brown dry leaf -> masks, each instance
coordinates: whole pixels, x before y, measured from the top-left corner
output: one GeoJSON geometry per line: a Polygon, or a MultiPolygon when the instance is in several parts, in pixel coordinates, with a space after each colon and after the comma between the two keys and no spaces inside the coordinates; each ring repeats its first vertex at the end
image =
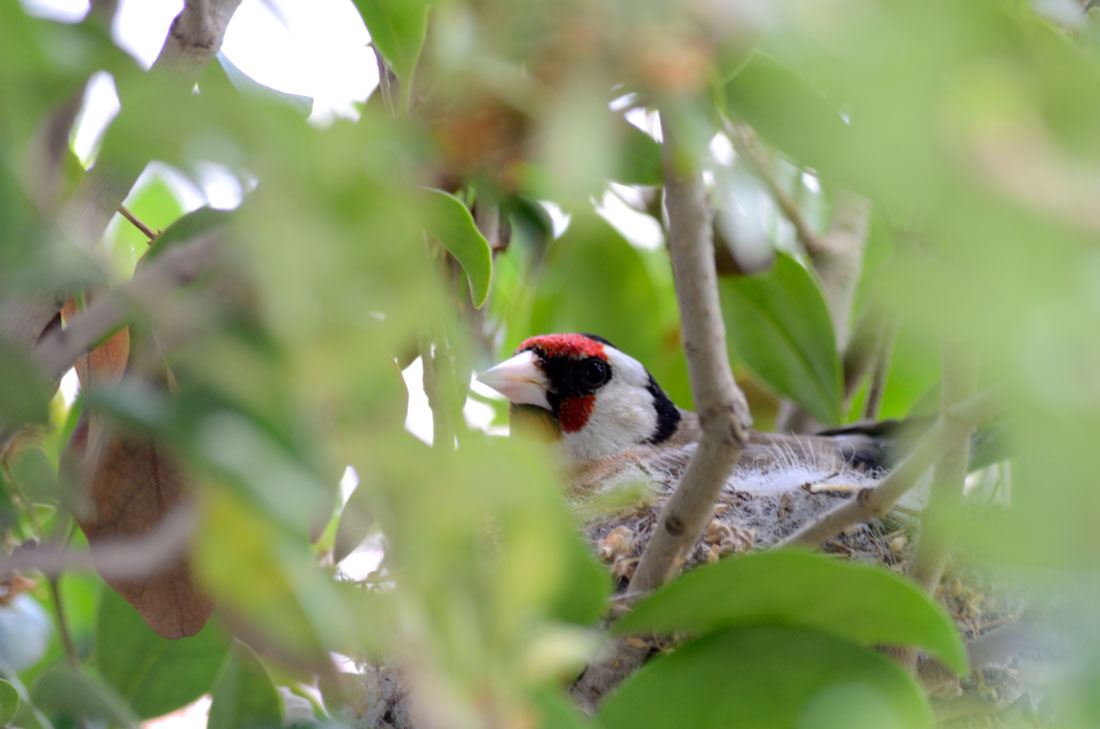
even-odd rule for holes
{"type": "MultiPolygon", "coordinates": [[[[152,440],[133,436],[122,436],[102,430],[90,436],[87,421],[82,419],[69,443],[70,457],[83,463],[81,481],[89,507],[75,516],[93,549],[100,540],[132,539],[146,534],[157,528],[166,516],[190,499],[185,479],[176,461],[152,440]]],[[[153,630],[163,637],[173,639],[195,635],[205,624],[213,612],[213,602],[198,590],[193,580],[187,555],[181,555],[151,575],[122,579],[104,576],[105,581],[132,605],[153,630]]]]}
{"type": "MultiPolygon", "coordinates": [[[[128,328],[124,327],[103,344],[90,352],[78,358],[74,365],[82,388],[89,386],[89,375],[98,383],[117,381],[124,372],[129,356],[130,342],[128,328]]],[[[74,299],[70,297],[66,302],[61,312],[63,320],[68,324],[77,312],[74,299]]]]}

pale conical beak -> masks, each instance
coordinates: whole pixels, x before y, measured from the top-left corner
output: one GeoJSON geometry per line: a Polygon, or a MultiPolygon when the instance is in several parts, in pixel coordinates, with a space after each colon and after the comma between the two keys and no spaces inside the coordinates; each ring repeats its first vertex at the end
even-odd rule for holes
{"type": "Polygon", "coordinates": [[[478,375],[478,380],[508,398],[513,404],[529,404],[549,410],[553,410],[547,398],[547,391],[550,385],[546,375],[538,365],[536,354],[530,350],[526,350],[478,375]]]}

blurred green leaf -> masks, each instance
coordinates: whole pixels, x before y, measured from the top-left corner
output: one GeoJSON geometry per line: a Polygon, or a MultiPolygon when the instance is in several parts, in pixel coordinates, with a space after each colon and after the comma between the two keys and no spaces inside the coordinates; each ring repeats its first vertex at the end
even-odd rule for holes
{"type": "Polygon", "coordinates": [[[724,277],[718,282],[729,345],[761,381],[798,403],[824,424],[834,425],[840,421],[841,373],[832,325],[823,296],[815,280],[805,268],[790,256],[779,252],[773,269],[753,276],[724,277]]]}
{"type": "Polygon", "coordinates": [[[632,124],[624,120],[614,128],[618,136],[618,163],[611,173],[612,179],[623,184],[640,185],[663,185],[663,170],[661,156],[661,145],[651,136],[632,124]]]}
{"type": "Polygon", "coordinates": [[[427,0],[354,0],[371,37],[371,41],[389,63],[397,76],[405,86],[411,85],[413,73],[426,35],[428,10],[431,3],[427,0]]]}
{"type": "Polygon", "coordinates": [[[14,718],[16,714],[20,709],[21,701],[18,690],[9,682],[5,680],[0,680],[0,725],[8,725],[14,718]]]}
{"type": "Polygon", "coordinates": [[[371,596],[346,583],[336,582],[316,564],[305,535],[291,531],[275,523],[260,510],[220,484],[208,484],[203,493],[203,521],[194,556],[196,573],[202,586],[223,608],[248,621],[251,627],[267,639],[276,642],[282,650],[306,662],[321,660],[326,648],[353,655],[368,648],[368,637],[374,636],[377,610],[371,596]]]}
{"type": "Polygon", "coordinates": [[[488,296],[492,275],[493,260],[489,244],[477,228],[470,211],[457,197],[443,191],[430,189],[424,199],[425,206],[423,222],[425,230],[442,244],[455,258],[467,274],[471,298],[476,308],[483,306],[488,296]]]}
{"type": "Polygon", "coordinates": [[[780,729],[790,727],[892,729],[930,727],[933,719],[919,686],[901,667],[874,651],[814,630],[800,627],[763,626],[730,629],[695,640],[672,653],[654,659],[626,681],[604,703],[596,717],[608,729],[653,729],[677,726],[690,727],[780,729]]]}
{"type": "Polygon", "coordinates": [[[245,96],[285,105],[305,116],[312,114],[314,101],[311,97],[279,91],[256,81],[239,69],[223,52],[219,51],[216,56],[217,64],[211,63],[203,74],[208,80],[211,75],[220,74],[226,83],[230,84],[245,96]]]}
{"type": "Polygon", "coordinates": [[[939,407],[938,386],[941,375],[941,361],[935,337],[931,332],[921,331],[917,323],[910,320],[901,321],[894,335],[879,414],[881,419],[900,418],[915,415],[935,413],[939,407]],[[922,411],[916,407],[923,402],[932,406],[922,411]]]}
{"type": "Polygon", "coordinates": [[[87,673],[59,664],[40,676],[31,689],[31,700],[36,707],[49,714],[56,714],[73,720],[102,721],[113,727],[137,727],[139,723],[138,717],[113,688],[87,673]]]}
{"type": "Polygon", "coordinates": [[[5,342],[0,341],[0,423],[11,428],[28,423],[46,424],[48,420],[48,404],[52,394],[43,380],[35,364],[28,355],[5,342]]]}
{"type": "Polygon", "coordinates": [[[852,130],[839,114],[836,106],[818,92],[792,69],[766,54],[757,51],[733,78],[723,87],[727,112],[743,119],[766,140],[802,164],[843,179],[843,174],[837,175],[837,159],[851,143],[852,130]]]}
{"type": "Polygon", "coordinates": [[[221,210],[204,206],[177,218],[147,247],[147,251],[142,258],[142,266],[155,259],[171,246],[183,242],[189,241],[220,226],[227,224],[232,215],[231,211],[221,210]]]}
{"type": "Polygon", "coordinates": [[[247,645],[237,642],[231,649],[223,664],[212,693],[212,701],[209,714],[208,729],[276,729],[282,725],[283,710],[281,697],[261,661],[247,645]]]}
{"type": "Polygon", "coordinates": [[[689,572],[638,603],[614,628],[619,633],[684,631],[704,634],[739,625],[784,624],[816,629],[866,646],[882,644],[922,647],[960,675],[967,669],[966,651],[953,621],[933,599],[911,582],[884,569],[797,551],[774,551],[727,559],[689,572]]]}
{"type": "Polygon", "coordinates": [[[540,715],[539,729],[600,729],[600,724],[594,718],[583,715],[558,691],[547,689],[538,693],[534,699],[540,715]]]}
{"type": "Polygon", "coordinates": [[[11,486],[4,474],[0,470],[0,532],[6,532],[12,529],[18,524],[21,510],[16,508],[11,491],[11,486]]]}
{"type": "Polygon", "coordinates": [[[95,639],[97,665],[101,677],[115,688],[143,719],[161,716],[188,704],[210,690],[229,647],[228,638],[213,624],[209,624],[193,637],[171,640],[160,637],[149,628],[136,610],[113,590],[104,590],[100,606],[95,639]]]}

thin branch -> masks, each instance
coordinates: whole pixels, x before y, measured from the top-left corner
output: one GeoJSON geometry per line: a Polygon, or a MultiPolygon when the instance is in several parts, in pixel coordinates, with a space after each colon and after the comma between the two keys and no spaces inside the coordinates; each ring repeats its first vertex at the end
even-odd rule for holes
{"type": "Polygon", "coordinates": [[[63,606],[58,575],[52,575],[48,579],[51,600],[56,616],[56,620],[67,661],[72,668],[78,668],[79,660],[75,648],[63,606]]]}
{"type": "MultiPolygon", "coordinates": [[[[973,428],[960,429],[956,433],[956,439],[942,458],[935,463],[929,501],[922,518],[921,529],[910,570],[912,578],[930,594],[934,594],[945,569],[947,557],[956,537],[970,450],[969,445],[973,428]]],[[[976,389],[977,368],[966,354],[954,354],[950,347],[941,345],[944,360],[941,396],[941,412],[949,413],[951,408],[971,397],[976,389]]],[[[901,656],[901,663],[912,670],[916,667],[916,650],[906,647],[901,656]]]]}
{"type": "Polygon", "coordinates": [[[874,365],[869,386],[867,398],[864,409],[864,418],[868,420],[877,419],[885,389],[886,379],[888,373],[896,327],[894,323],[884,322],[881,327],[874,355],[874,365]]]}
{"type": "Polygon", "coordinates": [[[799,546],[816,548],[851,525],[884,515],[898,499],[914,485],[929,467],[957,442],[960,433],[968,432],[979,424],[992,418],[1000,411],[1001,387],[994,387],[946,411],[920,439],[909,456],[876,487],[862,490],[856,496],[822,515],[779,543],[776,547],[799,546]]]}
{"type": "Polygon", "coordinates": [[[59,546],[40,546],[18,549],[9,555],[0,555],[0,577],[18,572],[38,571],[52,578],[66,572],[95,570],[106,579],[130,579],[147,576],[177,559],[186,550],[198,520],[193,508],[180,506],[176,508],[151,531],[140,537],[123,539],[101,540],[90,550],[72,550],[59,546]]]}
{"type": "MultiPolygon", "coordinates": [[[[735,383],[728,361],[724,329],[718,298],[711,223],[712,212],[701,175],[695,163],[686,161],[683,148],[677,142],[675,125],[667,111],[662,113],[663,151],[666,203],[669,219],[669,245],[691,387],[703,433],[698,447],[691,459],[675,492],[666,503],[626,592],[639,595],[658,587],[677,573],[710,518],[716,498],[737,461],[746,439],[750,421],[747,403],[735,383]]],[[[649,650],[639,642],[625,639],[612,644],[608,653],[586,671],[573,688],[573,697],[592,709],[608,691],[640,665],[649,650]]]]}
{"type": "Polygon", "coordinates": [[[777,181],[772,161],[761,148],[759,141],[752,129],[745,124],[735,124],[723,117],[722,122],[724,132],[731,142],[736,152],[749,161],[756,170],[758,178],[763,182],[782,213],[793,226],[799,240],[812,257],[828,250],[828,242],[810,226],[802,215],[799,205],[782,187],[777,181]]]}
{"type": "Polygon", "coordinates": [[[135,215],[124,205],[120,203],[119,208],[119,213],[125,218],[147,237],[150,243],[155,240],[158,234],[151,229],[135,215]]]}
{"type": "Polygon", "coordinates": [[[676,573],[704,528],[718,493],[734,466],[747,439],[751,421],[746,400],[734,380],[729,364],[724,325],[720,312],[711,228],[712,212],[699,169],[684,162],[681,148],[677,146],[675,125],[662,114],[662,129],[664,136],[663,164],[670,225],[669,247],[693,398],[703,433],[699,447],[689,463],[677,489],[663,509],[657,528],[644,553],[628,589],[639,593],[654,589],[676,573]]]}

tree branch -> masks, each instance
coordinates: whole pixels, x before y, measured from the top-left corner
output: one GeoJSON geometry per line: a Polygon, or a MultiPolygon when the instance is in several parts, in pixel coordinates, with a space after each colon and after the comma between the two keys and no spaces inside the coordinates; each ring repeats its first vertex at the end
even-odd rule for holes
{"type": "Polygon", "coordinates": [[[896,324],[892,322],[884,322],[881,326],[873,357],[873,367],[866,401],[864,407],[864,418],[868,420],[877,420],[885,390],[886,380],[888,374],[896,328],[896,324]]]}
{"type": "Polygon", "coordinates": [[[102,540],[91,550],[70,550],[58,545],[42,545],[31,548],[19,548],[9,555],[0,555],[0,578],[17,572],[38,571],[52,578],[75,570],[90,571],[94,568],[103,578],[132,579],[147,576],[176,559],[185,549],[194,531],[198,519],[192,507],[179,506],[147,533],[137,538],[102,540]]]}
{"type": "MultiPolygon", "coordinates": [[[[922,516],[920,534],[910,569],[911,577],[929,593],[933,594],[942,577],[949,551],[957,533],[958,521],[963,501],[963,492],[970,452],[970,437],[974,427],[965,428],[965,424],[956,430],[956,438],[942,458],[935,464],[929,501],[922,516]]],[[[942,342],[944,364],[941,397],[941,412],[949,419],[952,408],[972,396],[976,388],[977,368],[966,354],[956,355],[942,342]]],[[[912,648],[905,648],[901,656],[901,663],[913,671],[916,666],[916,651],[912,648]]]]}
{"type": "Polygon", "coordinates": [[[815,548],[854,523],[865,521],[884,515],[902,495],[916,483],[924,472],[954,444],[963,432],[968,432],[981,423],[995,416],[1000,408],[1001,387],[994,387],[944,412],[918,442],[909,456],[876,487],[862,490],[852,498],[805,525],[776,547],[799,546],[815,548]]]}
{"type": "Polygon", "coordinates": [[[630,591],[642,593],[655,588],[675,574],[705,526],[718,493],[737,461],[751,423],[747,402],[734,380],[728,358],[724,326],[719,305],[711,226],[712,212],[700,173],[694,164],[686,167],[676,141],[674,125],[662,114],[662,129],[664,136],[663,164],[670,225],[669,247],[692,392],[703,434],[698,449],[689,463],[677,489],[662,511],[658,528],[648,544],[630,584],[630,591]]]}
{"type": "Polygon", "coordinates": [[[772,162],[761,148],[759,141],[752,129],[744,124],[735,124],[723,117],[722,122],[723,129],[737,153],[746,159],[757,172],[757,177],[763,182],[782,213],[794,227],[797,237],[812,258],[828,250],[828,243],[805,220],[797,203],[782,187],[776,179],[772,162]]]}
{"type": "MultiPolygon", "coordinates": [[[[712,211],[697,164],[685,160],[684,149],[677,144],[675,124],[668,113],[662,113],[663,155],[666,203],[670,227],[669,246],[692,392],[703,433],[698,448],[691,459],[678,486],[663,509],[627,591],[638,596],[656,588],[676,574],[709,520],[716,498],[737,461],[746,439],[750,420],[747,403],[734,381],[728,360],[724,329],[718,298],[711,223],[712,211]]],[[[592,709],[605,694],[640,665],[648,651],[644,646],[625,638],[612,644],[608,653],[586,671],[573,688],[573,697],[592,709]]]]}

